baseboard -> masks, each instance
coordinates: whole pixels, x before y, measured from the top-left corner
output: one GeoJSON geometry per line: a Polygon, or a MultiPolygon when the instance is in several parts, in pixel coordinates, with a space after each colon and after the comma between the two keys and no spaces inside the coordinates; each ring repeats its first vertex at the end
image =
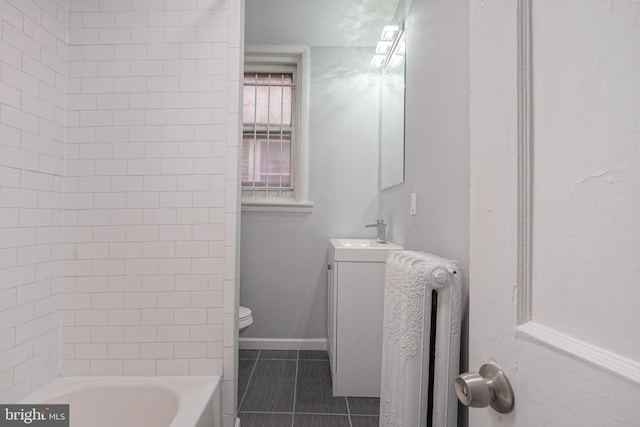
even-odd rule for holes
{"type": "Polygon", "coordinates": [[[283,339],[261,338],[253,338],[239,337],[239,348],[247,350],[322,350],[327,351],[327,338],[303,339],[283,339]]]}

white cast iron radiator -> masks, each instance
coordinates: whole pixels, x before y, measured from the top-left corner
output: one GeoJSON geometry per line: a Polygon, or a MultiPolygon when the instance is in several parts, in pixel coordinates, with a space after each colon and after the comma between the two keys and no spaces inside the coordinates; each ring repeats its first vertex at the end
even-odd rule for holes
{"type": "Polygon", "coordinates": [[[380,420],[380,427],[454,427],[457,423],[457,400],[453,385],[459,366],[461,299],[461,274],[456,262],[422,252],[396,251],[390,253],[386,261],[385,288],[380,420]]]}

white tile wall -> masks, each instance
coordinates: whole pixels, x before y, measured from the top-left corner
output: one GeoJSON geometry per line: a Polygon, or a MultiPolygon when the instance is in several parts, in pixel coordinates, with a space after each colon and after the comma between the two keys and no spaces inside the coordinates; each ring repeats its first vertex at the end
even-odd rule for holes
{"type": "Polygon", "coordinates": [[[68,0],[4,0],[0,4],[0,401],[15,401],[57,376],[60,357],[62,375],[178,375],[223,374],[225,426],[233,426],[235,402],[235,355],[238,341],[233,332],[237,294],[237,184],[242,0],[68,0]]]}
{"type": "MultiPolygon", "coordinates": [[[[233,426],[235,407],[235,361],[237,344],[233,329],[236,303],[237,181],[241,38],[240,32],[241,0],[70,0],[69,63],[64,225],[64,274],[62,375],[224,375],[225,426],[233,426]]],[[[51,80],[51,76],[35,66],[25,78],[10,74],[16,84],[32,91],[34,74],[51,80]]],[[[43,214],[26,211],[19,218],[35,226],[47,220],[43,214]]],[[[37,113],[51,118],[52,111],[28,98],[29,114],[37,113]]],[[[34,203],[32,193],[16,194],[26,204],[34,203]]],[[[11,119],[29,121],[12,109],[6,112],[11,119]]],[[[28,165],[35,160],[22,155],[15,160],[28,165]]],[[[23,100],[8,92],[6,96],[11,103],[23,100]]],[[[38,250],[26,255],[35,259],[41,256],[38,250]]],[[[15,213],[7,211],[8,221],[15,221],[15,213]]],[[[32,177],[33,185],[40,185],[37,177],[32,177]]]]}
{"type": "Polygon", "coordinates": [[[68,14],[66,0],[0,0],[0,279],[0,402],[17,401],[57,376],[60,350],[60,304],[62,288],[61,269],[61,234],[63,199],[64,137],[68,48],[66,42],[68,14]]]}

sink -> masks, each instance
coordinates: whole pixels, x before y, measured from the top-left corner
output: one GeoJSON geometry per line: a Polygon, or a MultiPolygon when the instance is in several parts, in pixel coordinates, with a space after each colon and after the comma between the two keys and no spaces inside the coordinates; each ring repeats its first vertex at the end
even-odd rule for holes
{"type": "Polygon", "coordinates": [[[368,248],[375,247],[387,248],[388,246],[393,244],[386,242],[383,243],[373,239],[335,239],[339,245],[346,247],[368,248]]]}
{"type": "Polygon", "coordinates": [[[389,252],[393,250],[403,250],[401,246],[390,242],[384,243],[378,242],[374,239],[363,239],[339,238],[337,239],[330,239],[330,260],[337,261],[366,262],[384,262],[389,252]]]}

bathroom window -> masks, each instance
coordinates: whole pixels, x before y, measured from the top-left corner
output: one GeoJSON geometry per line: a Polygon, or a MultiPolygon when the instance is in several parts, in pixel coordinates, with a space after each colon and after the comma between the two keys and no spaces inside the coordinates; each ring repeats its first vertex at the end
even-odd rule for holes
{"type": "Polygon", "coordinates": [[[292,171],[292,135],[294,131],[294,101],[296,89],[294,81],[295,69],[278,72],[245,72],[244,79],[242,169],[242,186],[243,196],[252,197],[287,199],[295,199],[292,171]]]}
{"type": "Polygon", "coordinates": [[[279,53],[268,48],[248,47],[245,57],[245,69],[243,83],[243,131],[241,173],[242,209],[246,211],[288,211],[309,212],[313,204],[307,200],[306,188],[307,176],[307,154],[308,68],[308,50],[301,48],[284,48],[279,53]]]}

